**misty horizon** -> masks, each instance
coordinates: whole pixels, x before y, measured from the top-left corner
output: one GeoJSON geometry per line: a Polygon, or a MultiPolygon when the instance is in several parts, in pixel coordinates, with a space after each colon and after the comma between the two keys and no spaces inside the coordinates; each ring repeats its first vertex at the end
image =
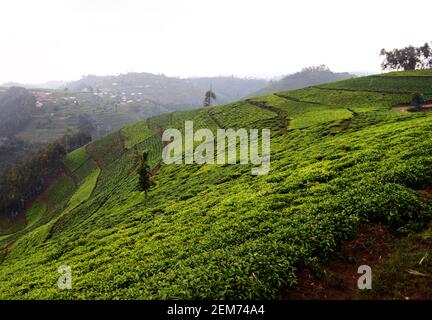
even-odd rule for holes
{"type": "MultiPolygon", "coordinates": [[[[264,80],[270,82],[279,80],[302,71],[301,70],[291,72],[271,75],[230,75],[232,74],[221,75],[217,74],[213,75],[197,75],[185,76],[171,75],[161,72],[152,73],[143,71],[131,71],[114,74],[85,74],[78,78],[65,80],[61,79],[49,79],[45,81],[36,82],[14,81],[7,81],[0,83],[0,86],[25,86],[37,88],[58,88],[66,86],[69,84],[82,80],[89,76],[104,77],[115,77],[130,74],[146,74],[161,75],[170,78],[174,78],[182,80],[212,78],[232,78],[246,80],[264,80]]],[[[363,76],[377,74],[382,71],[349,71],[340,71],[342,73],[348,73],[357,76],[363,76]]],[[[339,71],[334,71],[330,68],[331,72],[339,73],[339,71]]]]}
{"type": "MultiPolygon", "coordinates": [[[[131,72],[145,72],[183,78],[216,76],[221,75],[242,77],[269,78],[290,74],[309,66],[325,64],[334,72],[352,72],[359,69],[368,72],[379,72],[381,60],[378,52],[383,48],[390,49],[407,45],[420,45],[430,40],[426,19],[420,19],[414,24],[393,23],[406,17],[405,7],[394,5],[394,1],[366,2],[347,5],[344,1],[333,1],[322,3],[314,1],[290,2],[272,0],[265,3],[258,1],[221,1],[216,4],[208,1],[149,1],[143,2],[131,0],[120,2],[112,1],[37,1],[19,0],[3,2],[3,11],[7,13],[0,22],[0,30],[4,44],[2,52],[0,83],[13,82],[33,84],[56,80],[68,82],[79,79],[84,75],[113,75],[131,72]],[[391,5],[393,14],[382,15],[391,5]]],[[[427,11],[432,7],[428,1],[417,1],[417,7],[427,11]]]]}

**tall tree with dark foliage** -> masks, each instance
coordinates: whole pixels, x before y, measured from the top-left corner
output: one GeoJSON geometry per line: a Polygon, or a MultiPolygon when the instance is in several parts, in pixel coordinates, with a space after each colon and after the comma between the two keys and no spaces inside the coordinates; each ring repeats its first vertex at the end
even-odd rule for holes
{"type": "Polygon", "coordinates": [[[203,102],[204,107],[208,107],[211,106],[212,100],[216,100],[216,96],[214,92],[210,89],[205,93],[204,104],[203,102]]]}
{"type": "Polygon", "coordinates": [[[391,70],[406,70],[425,69],[432,68],[432,52],[431,48],[427,42],[422,47],[416,47],[410,46],[400,49],[395,49],[388,51],[382,48],[380,55],[385,57],[382,63],[382,70],[390,69],[391,70]]]}
{"type": "Polygon", "coordinates": [[[149,154],[147,150],[142,153],[142,155],[138,171],[139,177],[139,188],[140,190],[145,192],[145,196],[147,197],[148,192],[151,187],[153,183],[151,176],[151,171],[150,166],[148,162],[148,158],[149,154]]]}

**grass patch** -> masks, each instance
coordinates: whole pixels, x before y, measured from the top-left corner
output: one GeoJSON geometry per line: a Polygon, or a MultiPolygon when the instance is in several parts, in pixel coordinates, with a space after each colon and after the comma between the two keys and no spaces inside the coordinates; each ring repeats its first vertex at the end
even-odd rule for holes
{"type": "Polygon", "coordinates": [[[80,185],[76,192],[74,193],[70,199],[68,204],[70,210],[76,207],[86,200],[88,200],[92,193],[95,187],[100,173],[100,169],[96,168],[91,174],[86,177],[80,185]]]}
{"type": "Polygon", "coordinates": [[[83,146],[67,154],[63,160],[64,163],[70,171],[74,172],[75,171],[89,159],[85,146],[83,146]]]}
{"type": "Polygon", "coordinates": [[[125,128],[121,131],[125,138],[125,147],[129,149],[142,142],[154,134],[154,131],[148,128],[147,123],[144,121],[140,121],[133,125],[125,128]]]}
{"type": "Polygon", "coordinates": [[[36,202],[26,213],[27,227],[29,227],[36,223],[36,222],[40,220],[47,211],[47,209],[46,205],[40,202],[36,202]]]}

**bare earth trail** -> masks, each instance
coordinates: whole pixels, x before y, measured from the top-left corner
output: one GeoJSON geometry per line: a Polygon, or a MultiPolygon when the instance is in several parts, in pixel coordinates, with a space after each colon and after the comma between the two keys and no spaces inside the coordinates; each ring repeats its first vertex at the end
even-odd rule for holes
{"type": "Polygon", "coordinates": [[[267,104],[267,103],[261,101],[245,100],[250,104],[268,111],[270,111],[277,114],[279,118],[282,125],[281,130],[283,134],[288,132],[289,123],[289,119],[284,111],[267,104]]]}
{"type": "Polygon", "coordinates": [[[220,120],[216,118],[213,113],[213,110],[209,109],[208,112],[208,114],[211,119],[219,128],[223,129],[225,128],[223,124],[219,121],[220,120]]]}
{"type": "Polygon", "coordinates": [[[328,129],[328,133],[333,134],[339,133],[342,131],[346,130],[351,127],[352,122],[356,120],[355,119],[358,115],[358,113],[349,108],[345,108],[352,113],[352,117],[347,119],[341,120],[337,125],[333,126],[328,129]]]}
{"type": "Polygon", "coordinates": [[[405,103],[394,105],[392,108],[392,110],[404,113],[411,112],[422,112],[426,113],[428,112],[432,112],[432,101],[426,101],[426,103],[421,105],[419,109],[417,110],[414,109],[417,108],[413,106],[409,103],[405,103]]]}

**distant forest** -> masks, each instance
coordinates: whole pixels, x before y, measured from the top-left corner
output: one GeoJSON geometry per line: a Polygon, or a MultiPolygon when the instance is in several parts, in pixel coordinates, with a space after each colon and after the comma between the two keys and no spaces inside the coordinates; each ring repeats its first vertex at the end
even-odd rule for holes
{"type": "Polygon", "coordinates": [[[0,137],[4,136],[8,137],[13,135],[18,132],[21,128],[27,124],[31,117],[36,101],[35,96],[25,89],[17,87],[12,87],[0,94],[0,137]]]}
{"type": "Polygon", "coordinates": [[[324,65],[316,66],[303,68],[301,71],[287,76],[278,81],[270,83],[268,86],[253,93],[251,96],[258,96],[262,95],[281,91],[286,90],[292,90],[321,84],[331,82],[348,79],[356,77],[355,75],[346,72],[340,73],[336,73],[331,71],[328,67],[324,65]]]}
{"type": "Polygon", "coordinates": [[[29,202],[46,189],[51,180],[65,170],[62,160],[67,153],[92,141],[89,135],[80,132],[72,135],[67,135],[55,142],[42,147],[37,151],[30,155],[25,156],[21,159],[16,159],[14,164],[0,171],[0,217],[12,217],[17,215],[27,206],[29,202]]]}

